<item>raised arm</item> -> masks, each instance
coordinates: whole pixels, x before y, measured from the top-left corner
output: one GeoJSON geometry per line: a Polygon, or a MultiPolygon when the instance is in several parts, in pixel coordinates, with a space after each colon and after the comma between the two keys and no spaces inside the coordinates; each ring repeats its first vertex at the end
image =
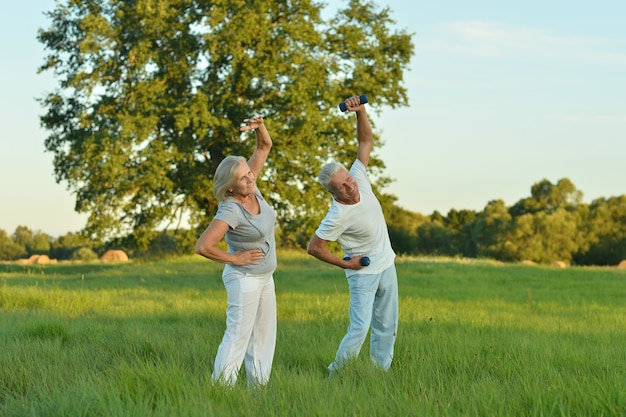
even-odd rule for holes
{"type": "Polygon", "coordinates": [[[258,178],[267,159],[272,146],[272,140],[268,131],[264,124],[263,117],[261,116],[254,116],[253,118],[243,120],[247,124],[241,127],[239,131],[255,130],[256,140],[256,145],[255,150],[248,163],[249,167],[257,179],[258,178]]]}
{"type": "Polygon", "coordinates": [[[360,100],[359,96],[353,96],[346,100],[345,101],[347,110],[356,113],[357,121],[357,130],[358,146],[357,157],[362,163],[367,168],[373,144],[373,136],[371,127],[364,104],[360,104],[360,100]]]}

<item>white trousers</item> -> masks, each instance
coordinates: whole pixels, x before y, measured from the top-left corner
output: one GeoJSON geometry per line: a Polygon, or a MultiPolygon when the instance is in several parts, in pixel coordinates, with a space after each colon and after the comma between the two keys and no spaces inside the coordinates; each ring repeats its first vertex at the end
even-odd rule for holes
{"type": "Polygon", "coordinates": [[[244,360],[248,383],[252,385],[265,385],[270,377],[276,341],[276,301],[273,274],[254,275],[246,274],[231,270],[223,275],[223,281],[227,292],[228,302],[226,313],[226,329],[215,359],[214,370],[212,376],[214,381],[228,385],[232,385],[236,383],[239,370],[244,360]]]}
{"type": "Polygon", "coordinates": [[[349,360],[358,356],[371,326],[370,345],[370,359],[376,365],[385,370],[389,369],[392,362],[398,324],[398,285],[395,264],[379,274],[356,274],[348,278],[350,293],[350,305],[349,310],[350,322],[347,333],[341,341],[335,360],[329,367],[331,372],[338,370],[349,360]]]}

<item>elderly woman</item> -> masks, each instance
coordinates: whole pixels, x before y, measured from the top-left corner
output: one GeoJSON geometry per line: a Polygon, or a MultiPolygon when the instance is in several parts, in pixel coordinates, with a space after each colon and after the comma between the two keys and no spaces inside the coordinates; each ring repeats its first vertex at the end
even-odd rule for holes
{"type": "Polygon", "coordinates": [[[256,135],[256,147],[249,161],[240,156],[228,156],[217,167],[214,177],[214,194],[219,202],[217,213],[210,224],[197,241],[196,250],[198,254],[211,260],[225,264],[222,277],[227,292],[226,329],[217,353],[212,377],[214,381],[228,385],[236,384],[238,371],[244,361],[249,385],[266,385],[270,376],[276,341],[276,302],[273,276],[277,263],[274,231],[276,214],[257,189],[256,182],[267,159],[273,143],[260,115],[246,120],[240,131],[254,130],[256,135]],[[221,250],[217,245],[224,237],[228,245],[228,251],[221,250]]]}

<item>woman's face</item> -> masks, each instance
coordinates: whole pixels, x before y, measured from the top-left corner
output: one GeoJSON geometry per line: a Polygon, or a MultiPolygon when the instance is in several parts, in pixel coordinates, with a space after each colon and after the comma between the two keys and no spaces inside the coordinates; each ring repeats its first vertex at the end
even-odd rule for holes
{"type": "Polygon", "coordinates": [[[246,196],[252,194],[256,190],[255,181],[255,177],[249,167],[247,163],[241,163],[235,172],[235,178],[233,183],[231,186],[231,191],[233,195],[246,196]]]}

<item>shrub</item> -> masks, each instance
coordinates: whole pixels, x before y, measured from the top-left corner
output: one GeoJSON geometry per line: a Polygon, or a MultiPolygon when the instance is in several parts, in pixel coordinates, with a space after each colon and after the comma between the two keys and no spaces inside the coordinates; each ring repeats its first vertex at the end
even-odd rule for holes
{"type": "Polygon", "coordinates": [[[81,247],[76,250],[72,255],[71,259],[73,260],[84,261],[93,261],[98,259],[98,255],[90,248],[86,247],[81,247]]]}

